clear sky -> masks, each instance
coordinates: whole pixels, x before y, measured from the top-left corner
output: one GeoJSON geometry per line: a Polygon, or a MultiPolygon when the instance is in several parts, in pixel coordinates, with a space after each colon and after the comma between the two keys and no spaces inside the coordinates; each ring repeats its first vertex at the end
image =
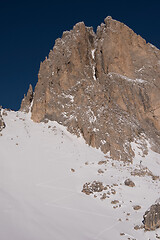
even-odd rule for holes
{"type": "Polygon", "coordinates": [[[37,1],[23,0],[19,1],[13,0],[0,0],[0,83],[0,104],[5,108],[10,108],[14,110],[18,110],[23,96],[27,91],[30,83],[35,87],[36,82],[39,69],[40,61],[43,61],[53,47],[56,39],[62,36],[63,31],[72,29],[73,25],[80,21],[84,21],[87,26],[93,26],[95,30],[100,23],[103,22],[104,18],[109,15],[113,18],[124,23],[134,30],[138,34],[139,34],[149,42],[160,48],[160,0],[154,1],[141,0],[137,1],[103,0],[91,0],[69,1],[57,0],[47,1],[49,0],[37,1]]]}

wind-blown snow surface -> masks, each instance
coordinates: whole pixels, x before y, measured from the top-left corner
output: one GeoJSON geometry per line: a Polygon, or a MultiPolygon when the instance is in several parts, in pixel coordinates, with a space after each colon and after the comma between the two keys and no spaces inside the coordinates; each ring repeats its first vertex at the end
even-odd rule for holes
{"type": "MultiPolygon", "coordinates": [[[[131,176],[131,172],[135,169],[140,169],[138,154],[134,165],[129,165],[106,158],[103,153],[86,145],[83,139],[72,135],[63,127],[54,122],[42,123],[37,124],[31,121],[29,114],[9,111],[4,118],[7,127],[2,131],[0,139],[0,240],[110,240],[129,239],[146,240],[147,239],[156,240],[156,234],[160,235],[160,229],[150,232],[146,232],[142,229],[138,230],[133,229],[135,225],[141,225],[144,213],[148,208],[152,204],[160,197],[160,188],[158,180],[153,181],[151,176],[140,177],[138,176],[131,176]],[[101,181],[108,186],[107,195],[109,197],[101,201],[99,192],[95,198],[93,194],[88,196],[81,192],[84,183],[95,181],[93,180],[101,181]],[[131,188],[124,185],[125,179],[130,177],[134,181],[136,186],[131,188]],[[140,205],[141,209],[136,212],[133,208],[134,205],[140,205]],[[115,205],[111,204],[112,199],[120,202],[115,205]],[[98,161],[107,161],[106,164],[99,165],[98,161]],[[111,194],[111,188],[115,188],[116,194],[111,194]],[[98,173],[98,169],[104,170],[104,173],[98,173]]],[[[152,166],[152,171],[160,169],[160,157],[150,151],[150,158],[143,158],[142,165],[152,166]]],[[[136,150],[136,143],[134,147],[136,150]]]]}

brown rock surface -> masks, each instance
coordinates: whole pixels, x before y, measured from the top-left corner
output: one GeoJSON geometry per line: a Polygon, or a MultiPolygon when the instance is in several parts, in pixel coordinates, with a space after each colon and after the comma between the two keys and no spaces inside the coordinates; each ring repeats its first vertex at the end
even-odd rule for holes
{"type": "MultiPolygon", "coordinates": [[[[87,143],[93,147],[99,148],[105,153],[109,152],[112,158],[131,162],[134,156],[130,143],[136,138],[141,138],[145,132],[145,138],[149,139],[152,143],[154,150],[158,151],[160,144],[160,50],[148,43],[124,24],[112,19],[111,17],[107,17],[104,24],[99,25],[95,34],[91,27],[86,27],[83,22],[76,24],[71,31],[64,32],[61,39],[56,39],[54,48],[50,51],[49,55],[40,66],[40,70],[38,76],[38,82],[35,88],[34,98],[32,110],[32,119],[36,122],[40,122],[46,119],[54,120],[66,126],[70,132],[76,134],[77,136],[82,135],[87,143]]],[[[22,106],[28,106],[28,101],[26,96],[20,109],[26,109],[22,106]]]]}
{"type": "Polygon", "coordinates": [[[29,112],[29,111],[31,104],[31,103],[33,99],[33,91],[31,83],[28,90],[26,97],[24,94],[24,97],[21,103],[21,106],[20,111],[29,112]]]}
{"type": "Polygon", "coordinates": [[[135,183],[130,179],[126,179],[124,183],[126,186],[133,187],[135,186],[135,183]]]}
{"type": "Polygon", "coordinates": [[[149,210],[146,211],[144,217],[143,215],[144,219],[143,221],[144,225],[144,228],[147,230],[155,230],[155,229],[160,227],[160,203],[155,203],[157,204],[152,205],[149,210]]]}
{"type": "Polygon", "coordinates": [[[91,183],[86,183],[83,185],[83,189],[82,192],[88,195],[96,192],[102,192],[104,189],[103,183],[98,181],[95,181],[91,183]]]}
{"type": "Polygon", "coordinates": [[[114,200],[110,202],[112,203],[110,204],[116,204],[120,202],[118,200],[114,200]]]}
{"type": "Polygon", "coordinates": [[[141,206],[139,205],[134,205],[133,208],[135,210],[140,210],[141,208],[141,206]]]}

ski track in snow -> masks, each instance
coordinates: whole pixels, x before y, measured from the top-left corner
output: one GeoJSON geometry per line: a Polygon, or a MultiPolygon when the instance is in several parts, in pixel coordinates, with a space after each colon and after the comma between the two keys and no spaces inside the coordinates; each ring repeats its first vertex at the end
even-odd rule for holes
{"type": "Polygon", "coordinates": [[[94,240],[98,240],[101,238],[99,238],[103,233],[108,231],[112,229],[118,225],[120,223],[116,223],[111,226],[106,228],[101,231],[95,236],[94,240]]]}
{"type": "Polygon", "coordinates": [[[82,213],[89,215],[97,216],[102,217],[108,219],[109,218],[113,218],[110,216],[108,216],[96,213],[97,212],[86,211],[79,209],[72,208],[61,206],[54,204],[46,204],[47,206],[51,206],[57,208],[66,209],[64,210],[74,211],[82,213]]]}
{"type": "Polygon", "coordinates": [[[48,185],[41,183],[40,184],[36,184],[37,187],[41,187],[53,189],[56,189],[69,192],[73,192],[74,194],[74,191],[70,189],[58,187],[56,187],[52,185],[48,185]]]}

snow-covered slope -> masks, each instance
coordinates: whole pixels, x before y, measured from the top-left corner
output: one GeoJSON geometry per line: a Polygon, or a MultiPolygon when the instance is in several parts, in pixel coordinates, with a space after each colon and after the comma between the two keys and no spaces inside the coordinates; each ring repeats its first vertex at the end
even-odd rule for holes
{"type": "Polygon", "coordinates": [[[10,112],[3,116],[6,126],[0,137],[0,240],[117,240],[121,239],[152,240],[156,239],[157,233],[160,237],[160,229],[150,232],[145,232],[143,229],[135,230],[134,227],[142,224],[143,216],[144,212],[160,197],[160,187],[159,180],[153,180],[154,175],[160,174],[160,156],[150,150],[147,157],[141,157],[140,143],[132,143],[136,153],[135,161],[133,165],[117,161],[113,161],[99,150],[94,149],[85,144],[84,140],[72,135],[62,126],[55,122],[41,123],[37,124],[30,120],[30,115],[19,112],[10,112]],[[84,183],[99,181],[108,187],[103,192],[87,195],[82,192],[84,183]],[[125,186],[124,181],[130,177],[135,184],[134,188],[125,186]],[[136,205],[142,206],[138,211],[132,208],[136,205]],[[101,198],[103,193],[106,193],[106,197],[103,201],[101,198]],[[115,204],[110,203],[115,200],[120,201],[115,204]],[[144,176],[139,176],[142,171],[144,176]]]}

